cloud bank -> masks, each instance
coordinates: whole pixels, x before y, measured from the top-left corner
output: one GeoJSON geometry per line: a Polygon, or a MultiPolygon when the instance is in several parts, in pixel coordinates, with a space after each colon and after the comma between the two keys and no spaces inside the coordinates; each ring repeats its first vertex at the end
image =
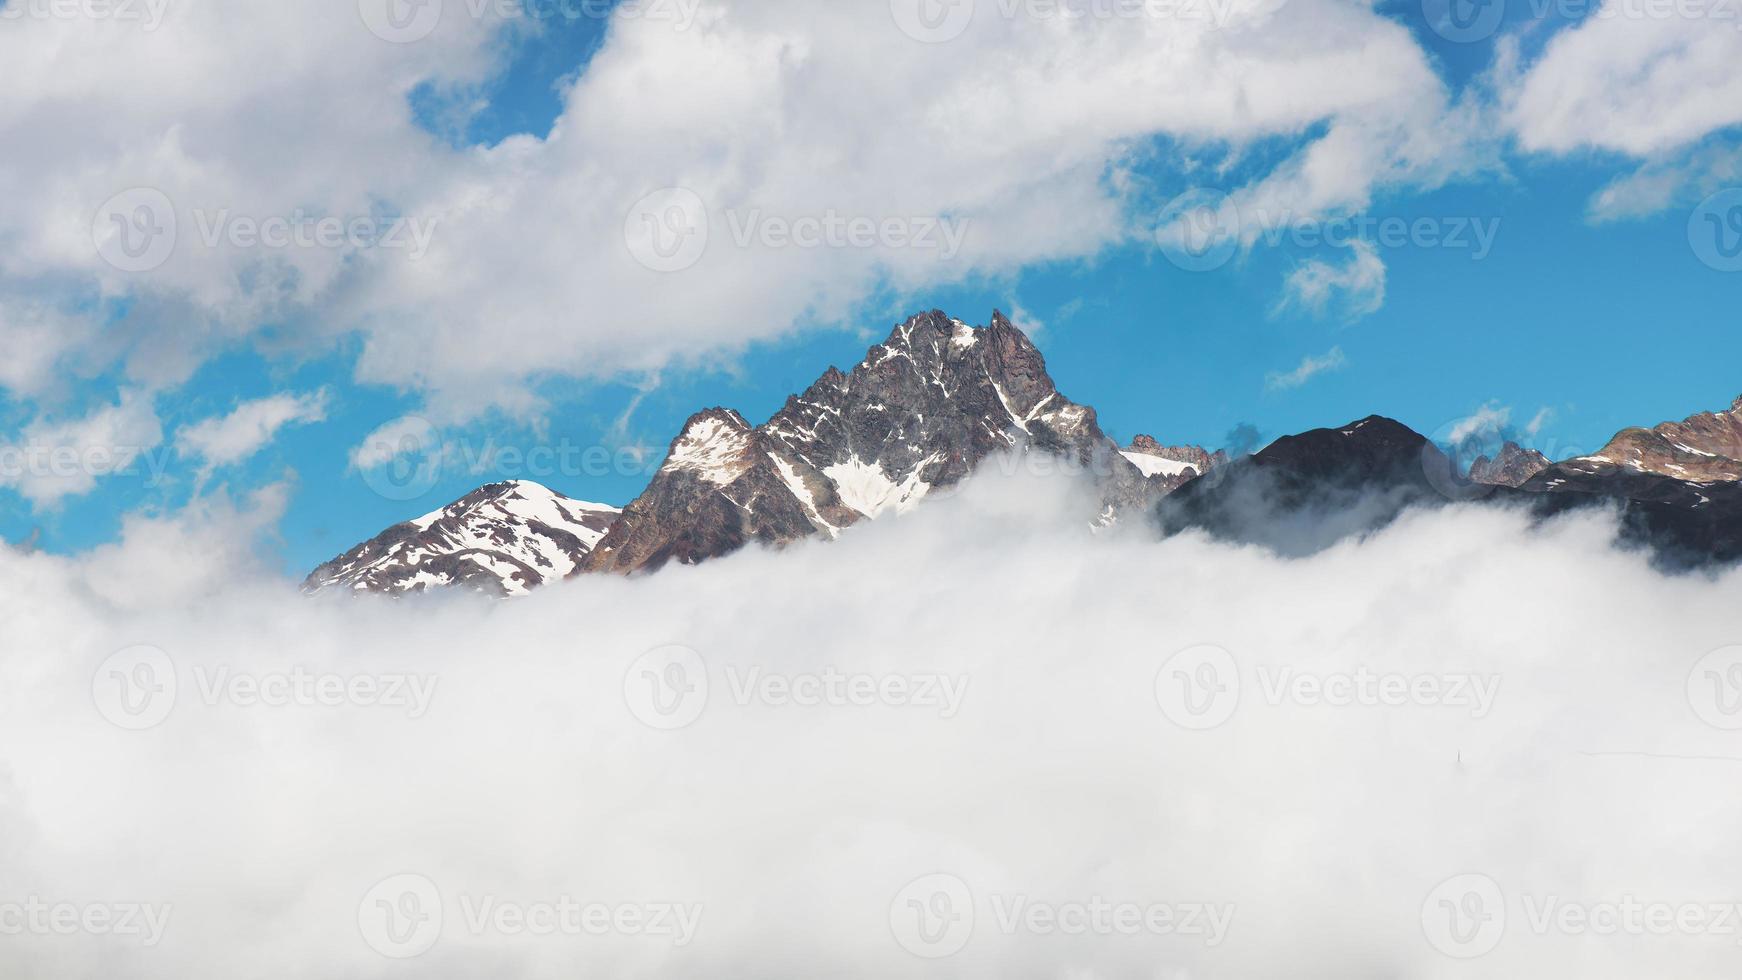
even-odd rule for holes
{"type": "Polygon", "coordinates": [[[130,525],[126,541],[82,560],[0,551],[9,627],[0,666],[0,972],[17,977],[606,976],[1449,976],[1730,977],[1740,927],[1715,911],[1741,900],[1735,703],[1736,578],[1665,578],[1609,544],[1614,529],[1592,514],[1530,532],[1512,513],[1457,508],[1406,517],[1384,533],[1296,561],[1187,536],[1158,543],[1140,526],[1086,533],[1095,495],[1065,480],[986,475],[907,517],[868,525],[836,542],[741,556],[637,580],[585,579],[517,601],[307,601],[255,565],[243,543],[271,522],[273,498],[130,525]]]}

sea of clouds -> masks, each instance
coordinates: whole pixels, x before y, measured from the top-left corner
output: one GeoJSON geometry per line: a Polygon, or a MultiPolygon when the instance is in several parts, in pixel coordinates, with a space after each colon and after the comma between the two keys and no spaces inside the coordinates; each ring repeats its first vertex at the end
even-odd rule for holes
{"type": "Polygon", "coordinates": [[[1161,542],[1140,525],[1087,533],[1094,495],[1066,480],[984,474],[956,496],[825,542],[629,579],[586,578],[511,603],[456,596],[394,601],[304,596],[253,559],[250,543],[283,501],[272,494],[130,523],[121,543],[79,559],[0,550],[0,975],[10,978],[1133,977],[1732,977],[1742,948],[1742,684],[1737,575],[1667,577],[1611,545],[1613,526],[1594,513],[1535,528],[1506,510],[1463,507],[1408,515],[1385,532],[1295,560],[1188,535],[1161,542]]]}

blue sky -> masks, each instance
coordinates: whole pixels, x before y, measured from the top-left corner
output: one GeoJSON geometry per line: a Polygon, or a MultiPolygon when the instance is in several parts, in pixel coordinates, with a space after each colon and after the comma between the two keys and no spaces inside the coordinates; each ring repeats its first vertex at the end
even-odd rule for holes
{"type": "MultiPolygon", "coordinates": [[[[1031,329],[1064,393],[1097,408],[1104,429],[1123,442],[1141,431],[1166,441],[1221,447],[1236,427],[1254,426],[1264,439],[1379,412],[1430,434],[1485,408],[1508,411],[1521,439],[1556,457],[1597,448],[1618,429],[1726,406],[1742,389],[1742,339],[1736,312],[1742,277],[1704,264],[1690,243],[1690,194],[1644,216],[1598,221],[1591,217],[1593,198],[1640,160],[1598,148],[1556,153],[1524,152],[1515,142],[1501,149],[1497,165],[1435,186],[1378,187],[1359,216],[1447,225],[1480,222],[1495,230],[1491,249],[1373,245],[1383,269],[1382,303],[1365,313],[1371,286],[1333,292],[1324,309],[1285,301],[1289,277],[1317,262],[1334,271],[1351,260],[1351,249],[1290,242],[1252,247],[1213,271],[1182,270],[1150,241],[1122,241],[1076,256],[1037,261],[909,291],[884,283],[842,315],[800,316],[776,337],[698,348],[689,363],[582,378],[556,373],[527,382],[544,401],[534,414],[488,408],[440,425],[442,436],[476,456],[486,446],[522,452],[542,445],[650,451],[643,466],[542,470],[508,460],[447,468],[423,494],[392,500],[374,491],[349,455],[373,430],[401,416],[430,414],[428,393],[414,386],[357,380],[363,341],[341,335],[320,349],[274,347],[269,331],[223,346],[154,397],[165,438],[151,458],[164,466],[161,480],[130,473],[102,478],[93,489],[46,504],[0,488],[0,536],[58,552],[79,552],[115,538],[127,513],[169,513],[195,497],[290,481],[289,506],[268,548],[287,574],[298,574],[389,525],[426,512],[494,478],[528,477],[580,498],[623,504],[635,495],[685,417],[701,407],[727,404],[759,422],[831,364],[848,368],[900,318],[933,306],[980,325],[999,307],[1031,329]],[[324,420],[286,426],[249,458],[200,478],[198,461],[174,452],[176,431],[278,392],[325,392],[324,420]],[[1293,386],[1274,379],[1334,352],[1333,366],[1293,386]]],[[[489,67],[463,86],[423,83],[408,93],[409,114],[431,139],[464,153],[525,134],[544,140],[564,110],[564,90],[607,41],[602,20],[584,18],[497,40],[489,67]]],[[[1428,28],[1420,4],[1394,4],[1381,12],[1407,26],[1455,97],[1484,90],[1500,44],[1516,44],[1526,61],[1580,18],[1529,22],[1527,6],[1514,3],[1507,29],[1488,41],[1452,44],[1428,28]]],[[[1202,180],[1163,139],[1132,169],[1156,204],[1202,180]]],[[[1246,155],[1210,185],[1232,192],[1325,134],[1311,126],[1246,155]]],[[[63,412],[114,397],[122,369],[111,366],[71,381],[58,395],[63,412]]],[[[10,393],[0,405],[0,420],[17,431],[44,410],[42,400],[10,393]]],[[[1695,145],[1728,147],[1736,129],[1719,127],[1695,145]]]]}

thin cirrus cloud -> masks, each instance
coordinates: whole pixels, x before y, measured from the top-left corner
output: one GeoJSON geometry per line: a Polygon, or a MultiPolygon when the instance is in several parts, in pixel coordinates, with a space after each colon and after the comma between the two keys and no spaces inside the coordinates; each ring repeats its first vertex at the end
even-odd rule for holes
{"type": "Polygon", "coordinates": [[[1272,390],[1287,390],[1300,387],[1321,374],[1342,369],[1347,363],[1347,358],[1340,347],[1334,347],[1323,355],[1305,357],[1297,367],[1287,372],[1272,372],[1266,376],[1266,386],[1272,390]]]}

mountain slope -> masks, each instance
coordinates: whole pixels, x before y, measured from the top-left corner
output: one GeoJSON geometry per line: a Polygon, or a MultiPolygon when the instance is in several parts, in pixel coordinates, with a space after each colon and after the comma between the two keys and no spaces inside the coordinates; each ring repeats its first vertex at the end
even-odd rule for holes
{"type": "Polygon", "coordinates": [[[1052,382],[1040,353],[1024,334],[996,311],[988,327],[977,329],[935,310],[902,323],[847,374],[832,368],[762,425],[753,427],[734,411],[713,408],[691,418],[649,486],[587,559],[586,570],[632,572],[674,560],[692,563],[729,553],[752,541],[777,545],[816,535],[831,536],[862,520],[909,509],[934,489],[957,484],[990,455],[1005,450],[1056,455],[1093,472],[1101,481],[1109,517],[1121,508],[1147,501],[1153,490],[1143,474],[1100,429],[1094,410],[1065,399],[1052,382]]]}
{"type": "Polygon", "coordinates": [[[1651,428],[1629,428],[1617,434],[1602,450],[1592,455],[1565,461],[1554,467],[1555,473],[1544,478],[1543,483],[1556,478],[1569,479],[1581,476],[1610,477],[1626,475],[1654,475],[1697,484],[1742,481],[1742,398],[1735,400],[1727,411],[1700,413],[1678,422],[1665,422],[1651,428]]]}
{"type": "Polygon", "coordinates": [[[621,513],[615,507],[573,500],[530,481],[518,481],[487,485],[440,510],[392,528],[314,570],[302,586],[306,593],[335,589],[398,594],[455,586],[496,595],[515,595],[573,574],[621,513]]]}

